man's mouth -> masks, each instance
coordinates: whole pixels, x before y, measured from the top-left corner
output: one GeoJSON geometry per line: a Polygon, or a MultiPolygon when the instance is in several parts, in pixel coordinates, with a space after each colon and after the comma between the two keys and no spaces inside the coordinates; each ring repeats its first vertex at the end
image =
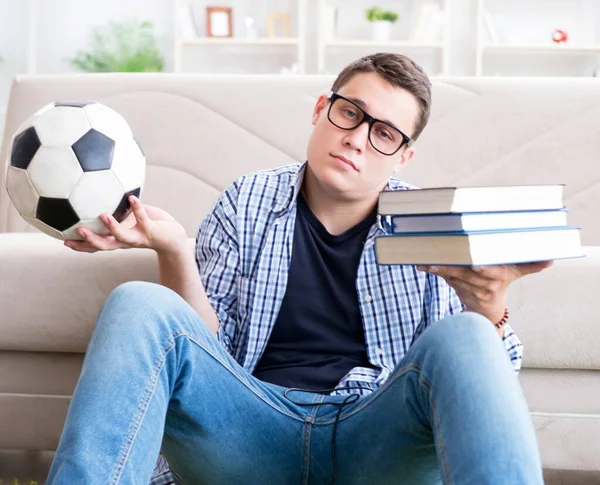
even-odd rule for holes
{"type": "Polygon", "coordinates": [[[356,165],[350,160],[340,155],[332,154],[330,155],[335,158],[336,158],[344,163],[345,163],[351,166],[354,170],[359,171],[356,165]]]}

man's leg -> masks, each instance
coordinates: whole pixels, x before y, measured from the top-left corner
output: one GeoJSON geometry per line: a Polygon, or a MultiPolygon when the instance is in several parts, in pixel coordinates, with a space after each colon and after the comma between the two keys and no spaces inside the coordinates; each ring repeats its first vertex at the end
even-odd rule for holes
{"type": "Polygon", "coordinates": [[[99,484],[148,484],[161,447],[173,471],[184,483],[198,485],[207,484],[216,485],[301,483],[306,410],[291,404],[273,387],[261,383],[241,368],[221,346],[193,309],[175,293],[161,286],[148,283],[126,283],[113,292],[102,309],[87,351],[80,379],[75,390],[64,429],[48,480],[48,485],[99,484]]]}
{"type": "MultiPolygon", "coordinates": [[[[339,484],[351,485],[364,483],[416,485],[427,485],[438,483],[468,485],[543,485],[540,459],[534,430],[527,406],[505,350],[493,326],[484,318],[473,313],[465,313],[436,322],[420,336],[387,382],[374,393],[345,408],[338,426],[336,442],[339,484]]],[[[336,406],[323,406],[316,419],[312,434],[311,453],[311,476],[314,484],[328,484],[332,474],[330,443],[336,406]]],[[[325,402],[344,400],[337,396],[327,398],[325,402]]]]}

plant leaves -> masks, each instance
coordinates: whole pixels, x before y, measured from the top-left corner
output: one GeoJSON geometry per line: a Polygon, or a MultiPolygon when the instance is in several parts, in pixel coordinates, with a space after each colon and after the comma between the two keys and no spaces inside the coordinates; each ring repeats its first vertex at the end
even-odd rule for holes
{"type": "Polygon", "coordinates": [[[89,38],[89,47],[88,51],[78,50],[70,61],[75,68],[85,72],[161,72],[164,67],[164,60],[153,30],[153,24],[148,21],[139,22],[135,21],[125,21],[117,22],[113,21],[106,25],[93,28],[89,38]]]}

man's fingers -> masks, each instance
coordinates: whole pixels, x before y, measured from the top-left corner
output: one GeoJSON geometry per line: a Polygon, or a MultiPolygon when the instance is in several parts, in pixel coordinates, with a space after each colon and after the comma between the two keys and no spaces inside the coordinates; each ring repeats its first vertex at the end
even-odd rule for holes
{"type": "Polygon", "coordinates": [[[437,275],[445,279],[450,278],[463,280],[475,285],[481,286],[489,282],[490,278],[468,267],[460,266],[417,266],[418,270],[429,272],[437,275]]]}
{"type": "Polygon", "coordinates": [[[65,246],[76,251],[80,252],[93,253],[98,251],[98,249],[93,247],[88,243],[84,241],[70,240],[66,240],[64,243],[65,246]]]}
{"type": "Polygon", "coordinates": [[[469,298],[481,302],[488,302],[493,300],[495,294],[495,290],[487,286],[481,286],[473,284],[463,279],[448,277],[442,277],[457,293],[462,301],[466,294],[469,298]]]}
{"type": "Polygon", "coordinates": [[[113,236],[101,236],[92,232],[88,229],[84,228],[79,228],[78,232],[85,242],[89,244],[89,246],[98,250],[111,250],[121,248],[123,243],[117,242],[113,236]]]}
{"type": "Polygon", "coordinates": [[[539,262],[528,263],[516,264],[515,266],[516,270],[520,273],[520,276],[523,276],[539,272],[553,265],[554,261],[541,261],[539,262]]]}
{"type": "Polygon", "coordinates": [[[102,214],[100,218],[117,242],[118,241],[128,246],[132,246],[136,244],[138,239],[135,232],[131,229],[129,229],[118,223],[116,219],[112,215],[108,214],[102,214]]]}
{"type": "Polygon", "coordinates": [[[137,222],[143,232],[147,234],[148,227],[150,223],[150,220],[143,206],[140,202],[138,198],[134,196],[130,196],[129,201],[131,206],[137,222]]]}

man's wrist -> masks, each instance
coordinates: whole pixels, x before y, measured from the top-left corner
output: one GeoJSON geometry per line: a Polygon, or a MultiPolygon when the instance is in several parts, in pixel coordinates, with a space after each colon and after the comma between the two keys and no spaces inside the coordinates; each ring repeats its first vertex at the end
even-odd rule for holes
{"type": "Polygon", "coordinates": [[[174,241],[164,247],[160,248],[153,248],[159,256],[168,259],[181,259],[182,256],[187,255],[188,251],[188,242],[187,238],[178,241],[174,241]]]}
{"type": "Polygon", "coordinates": [[[192,255],[191,251],[188,250],[187,244],[182,244],[177,246],[165,249],[155,250],[157,254],[159,259],[165,262],[172,263],[177,263],[188,260],[192,255]]]}

